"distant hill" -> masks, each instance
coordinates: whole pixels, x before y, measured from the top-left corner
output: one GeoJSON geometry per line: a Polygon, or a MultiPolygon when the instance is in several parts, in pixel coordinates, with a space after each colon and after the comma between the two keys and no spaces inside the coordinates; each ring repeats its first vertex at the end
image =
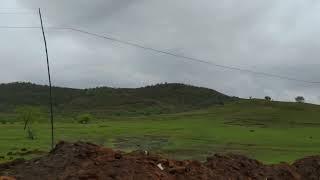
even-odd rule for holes
{"type": "MultiPolygon", "coordinates": [[[[117,88],[103,87],[88,89],[77,89],[57,87],[53,87],[54,105],[55,111],[61,113],[72,113],[87,112],[106,115],[137,114],[155,114],[181,112],[198,109],[215,105],[222,105],[226,102],[236,99],[210,89],[181,84],[165,84],[161,84],[139,88],[117,88]]],[[[11,112],[18,106],[22,106],[27,105],[44,107],[48,107],[48,87],[46,86],[29,83],[11,83],[7,84],[0,84],[0,112],[11,112]]]]}

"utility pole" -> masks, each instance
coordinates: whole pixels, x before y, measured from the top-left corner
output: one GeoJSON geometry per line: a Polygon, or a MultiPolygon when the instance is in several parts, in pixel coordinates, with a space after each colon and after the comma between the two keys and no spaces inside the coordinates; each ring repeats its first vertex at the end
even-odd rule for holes
{"type": "Polygon", "coordinates": [[[52,90],[51,75],[50,71],[50,67],[48,51],[46,38],[44,29],[42,17],[41,10],[39,7],[39,14],[41,25],[41,26],[43,37],[45,48],[46,57],[47,65],[48,76],[49,84],[49,95],[50,109],[50,113],[51,131],[51,149],[55,148],[54,147],[54,124],[53,111],[53,107],[52,90]]]}

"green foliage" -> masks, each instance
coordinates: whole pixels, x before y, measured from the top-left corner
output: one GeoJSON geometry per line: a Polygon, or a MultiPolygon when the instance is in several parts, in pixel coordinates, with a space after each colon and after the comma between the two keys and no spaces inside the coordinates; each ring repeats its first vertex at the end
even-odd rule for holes
{"type": "MultiPolygon", "coordinates": [[[[67,119],[63,121],[59,121],[55,123],[56,134],[55,141],[62,140],[73,142],[79,140],[102,144],[106,146],[126,151],[150,148],[151,151],[156,151],[165,155],[167,154],[176,159],[183,159],[183,158],[204,160],[205,157],[214,153],[241,153],[268,163],[277,163],[282,161],[289,162],[305,156],[319,154],[320,150],[320,137],[319,128],[320,106],[300,103],[270,102],[256,100],[243,100],[227,103],[223,106],[214,106],[199,110],[181,113],[128,117],[124,113],[119,117],[109,117],[99,121],[91,121],[85,126],[77,122],[73,122],[67,119]]],[[[48,122],[44,123],[34,123],[33,128],[37,133],[37,138],[32,141],[22,137],[25,132],[21,131],[24,125],[20,123],[0,125],[0,155],[4,155],[11,151],[18,150],[25,148],[29,149],[50,150],[50,128],[48,122]]]]}
{"type": "Polygon", "coordinates": [[[267,101],[271,101],[273,99],[269,96],[265,96],[265,100],[267,101]]]}
{"type": "Polygon", "coordinates": [[[35,135],[33,130],[32,130],[30,126],[28,126],[27,129],[27,138],[31,140],[34,140],[35,139],[35,135]]]}
{"type": "Polygon", "coordinates": [[[41,109],[39,107],[29,106],[18,106],[15,111],[17,114],[19,119],[25,123],[27,124],[31,124],[35,122],[38,118],[39,120],[41,116],[41,109]]]}
{"type": "Polygon", "coordinates": [[[304,103],[305,102],[305,98],[302,96],[298,96],[295,98],[296,102],[300,103],[304,103]]]}
{"type": "MultiPolygon", "coordinates": [[[[320,150],[320,139],[319,128],[320,106],[301,103],[288,103],[253,99],[249,100],[242,100],[235,97],[230,97],[209,89],[179,84],[158,84],[158,85],[135,89],[118,89],[104,87],[84,90],[54,87],[53,91],[54,97],[55,119],[56,140],[76,141],[80,140],[98,143],[128,151],[137,148],[137,144],[144,149],[150,147],[162,153],[171,155],[176,158],[189,158],[202,160],[206,155],[218,152],[229,152],[245,154],[266,162],[290,161],[308,155],[318,154],[320,150]],[[84,125],[78,123],[82,120],[90,124],[84,125]],[[99,116],[100,121],[94,121],[93,117],[99,116]],[[73,121],[76,116],[77,123],[73,121]]],[[[15,149],[27,148],[31,149],[50,150],[50,128],[47,120],[35,123],[42,115],[39,108],[48,106],[48,87],[26,83],[0,84],[0,119],[6,124],[0,124],[0,155],[5,154],[15,149]],[[11,124],[6,122],[13,122],[17,116],[21,122],[30,119],[25,132],[20,130],[24,127],[24,123],[17,123],[11,124]],[[11,110],[18,106],[16,113],[11,110]],[[27,138],[22,138],[27,133],[27,138]]]]}
{"type": "Polygon", "coordinates": [[[87,124],[91,121],[92,121],[93,118],[91,114],[85,113],[87,114],[82,114],[77,117],[78,122],[81,124],[87,124]]]}
{"type": "Polygon", "coordinates": [[[27,137],[32,140],[36,139],[34,133],[32,129],[32,125],[36,120],[40,118],[41,114],[41,110],[37,107],[27,106],[23,106],[21,107],[16,108],[16,112],[18,116],[18,119],[22,121],[24,124],[24,130],[28,131],[27,132],[27,137]]]}
{"type": "MultiPolygon", "coordinates": [[[[177,159],[181,159],[185,158],[202,160],[207,156],[213,153],[222,152],[241,153],[268,163],[277,163],[283,161],[290,162],[296,159],[304,156],[318,154],[320,150],[320,137],[319,128],[320,106],[298,103],[265,102],[265,100],[242,100],[228,103],[223,106],[214,106],[199,110],[181,113],[144,116],[130,117],[124,113],[119,117],[107,118],[103,121],[95,122],[94,120],[85,126],[70,121],[56,122],[55,126],[56,134],[56,140],[75,141],[81,140],[88,141],[115,148],[128,151],[149,147],[154,151],[169,155],[177,159]]],[[[24,148],[50,151],[50,133],[48,123],[36,123],[32,126],[37,129],[37,134],[42,134],[34,140],[30,141],[23,136],[24,132],[21,131],[23,124],[16,123],[12,125],[8,123],[4,125],[0,125],[0,155],[3,155],[15,149],[20,149],[24,148]]]]}
{"type": "MultiPolygon", "coordinates": [[[[214,105],[221,104],[232,101],[236,99],[225,95],[210,89],[181,84],[159,84],[136,89],[118,88],[101,87],[89,89],[76,89],[55,87],[53,88],[54,108],[55,115],[71,116],[75,116],[80,113],[85,112],[89,112],[95,115],[100,116],[120,114],[125,111],[125,114],[135,115],[152,114],[153,112],[145,109],[154,109],[154,112],[169,113],[181,112],[204,108],[214,105]]],[[[6,113],[10,114],[13,107],[20,106],[29,106],[48,107],[48,87],[29,83],[11,83],[9,84],[0,84],[0,112],[6,113]]]]}

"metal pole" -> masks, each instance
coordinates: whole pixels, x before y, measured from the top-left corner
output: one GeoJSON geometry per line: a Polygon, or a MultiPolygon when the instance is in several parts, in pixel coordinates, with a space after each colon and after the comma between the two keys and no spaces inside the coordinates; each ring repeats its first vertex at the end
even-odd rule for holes
{"type": "Polygon", "coordinates": [[[54,124],[53,111],[53,107],[52,90],[52,85],[51,80],[50,67],[48,51],[46,38],[44,29],[42,17],[41,10],[39,7],[39,14],[41,25],[41,26],[45,48],[47,64],[48,75],[49,83],[49,92],[50,100],[49,98],[50,104],[50,111],[51,129],[51,147],[53,150],[54,146],[54,124]]]}

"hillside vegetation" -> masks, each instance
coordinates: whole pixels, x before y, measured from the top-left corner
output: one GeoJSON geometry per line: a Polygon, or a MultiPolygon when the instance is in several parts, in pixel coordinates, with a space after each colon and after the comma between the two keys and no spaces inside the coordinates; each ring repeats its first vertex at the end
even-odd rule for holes
{"type": "MultiPolygon", "coordinates": [[[[210,89],[197,87],[181,84],[159,84],[157,85],[140,88],[133,89],[125,88],[115,88],[103,87],[88,89],[77,89],[53,87],[54,105],[56,112],[68,114],[78,112],[88,112],[99,115],[117,115],[156,114],[171,113],[194,110],[217,104],[223,104],[235,99],[210,89]]],[[[30,83],[12,83],[8,84],[0,84],[0,111],[5,112],[9,112],[13,110],[18,106],[28,105],[29,106],[34,106],[47,107],[49,98],[48,95],[48,88],[49,87],[30,83]]]]}
{"type": "MultiPolygon", "coordinates": [[[[84,90],[55,87],[53,92],[55,97],[55,136],[56,144],[60,139],[73,142],[78,140],[87,141],[126,151],[130,151],[140,149],[153,151],[165,154],[176,159],[197,159],[201,160],[214,153],[230,153],[244,154],[250,157],[269,163],[288,162],[306,156],[319,154],[320,150],[320,106],[302,103],[279,102],[253,99],[247,100],[230,97],[209,89],[177,84],[163,84],[154,86],[135,89],[96,88],[84,90]],[[94,117],[87,123],[79,123],[77,116],[87,112],[94,117]]],[[[41,152],[49,150],[51,137],[49,119],[47,112],[48,106],[47,87],[26,83],[0,84],[0,162],[22,157],[28,158],[41,152]],[[38,106],[44,109],[40,120],[34,119],[35,123],[31,124],[33,139],[28,138],[28,131],[23,130],[24,124],[15,114],[15,109],[26,105],[38,106]],[[29,153],[21,152],[22,149],[28,149],[29,153]]],[[[41,117],[34,115],[35,119],[41,117]]],[[[86,114],[80,117],[86,118],[86,114]]]]}

